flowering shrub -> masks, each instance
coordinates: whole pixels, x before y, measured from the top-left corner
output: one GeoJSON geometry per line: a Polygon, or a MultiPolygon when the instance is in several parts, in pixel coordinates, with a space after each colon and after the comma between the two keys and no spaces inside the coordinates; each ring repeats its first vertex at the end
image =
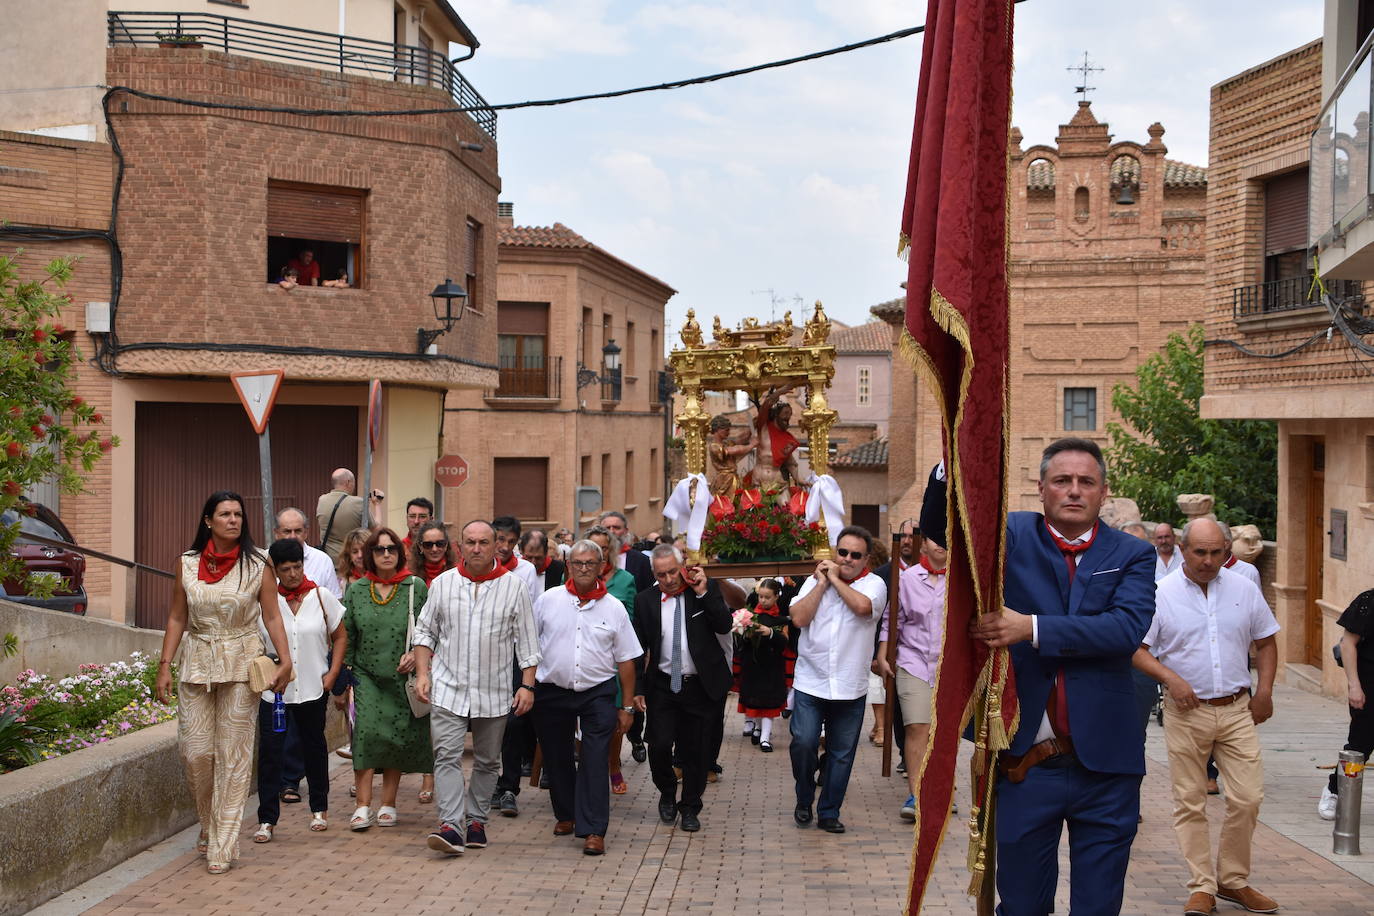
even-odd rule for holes
{"type": "Polygon", "coordinates": [[[761,504],[739,509],[722,519],[711,518],[703,538],[703,550],[723,561],[747,561],[764,556],[803,559],[811,556],[824,537],[818,523],[807,524],[803,518],[790,512],[786,505],[776,502],[774,494],[768,493],[761,504]]]}
{"type": "MultiPolygon", "coordinates": [[[[77,674],[57,679],[28,670],[19,673],[14,684],[0,688],[0,721],[9,716],[15,727],[28,725],[23,739],[33,748],[32,758],[47,759],[99,743],[175,717],[175,706],[158,704],[152,695],[157,673],[156,660],[142,652],[134,652],[128,661],[81,665],[77,674]]],[[[0,758],[0,766],[9,767],[24,765],[25,754],[16,751],[0,758]]]]}

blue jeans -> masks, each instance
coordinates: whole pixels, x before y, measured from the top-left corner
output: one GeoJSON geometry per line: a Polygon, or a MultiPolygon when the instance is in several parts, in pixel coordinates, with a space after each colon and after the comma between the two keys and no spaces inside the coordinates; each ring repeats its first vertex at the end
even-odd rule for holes
{"type": "Polygon", "coordinates": [[[816,774],[819,769],[820,797],[817,812],[818,819],[838,818],[849,780],[865,712],[866,697],[862,696],[851,700],[826,700],[794,689],[793,713],[790,720],[791,743],[790,753],[798,806],[810,809],[817,785],[816,774]],[[826,732],[826,751],[824,757],[818,757],[819,743],[823,724],[826,732]]]}

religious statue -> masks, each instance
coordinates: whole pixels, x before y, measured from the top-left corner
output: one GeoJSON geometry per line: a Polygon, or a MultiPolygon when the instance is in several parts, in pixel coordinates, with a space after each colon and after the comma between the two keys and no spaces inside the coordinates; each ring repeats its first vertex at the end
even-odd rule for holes
{"type": "Polygon", "coordinates": [[[790,383],[780,388],[772,387],[759,402],[758,412],[753,421],[756,432],[757,459],[753,471],[753,481],[757,486],[767,488],[789,481],[796,483],[799,477],[795,453],[800,441],[788,430],[792,415],[792,405],[782,397],[794,389],[796,383],[790,383]]]}
{"type": "Polygon", "coordinates": [[[731,423],[728,417],[716,414],[710,421],[710,438],[707,448],[707,454],[710,471],[709,475],[710,489],[713,499],[713,510],[732,506],[735,495],[741,488],[742,481],[738,469],[738,459],[754,450],[756,441],[751,437],[745,442],[732,442],[730,438],[731,423]]]}

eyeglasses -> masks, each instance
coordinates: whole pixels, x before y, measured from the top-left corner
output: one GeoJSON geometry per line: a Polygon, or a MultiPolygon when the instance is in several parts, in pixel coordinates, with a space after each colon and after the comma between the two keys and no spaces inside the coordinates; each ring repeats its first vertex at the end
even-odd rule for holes
{"type": "Polygon", "coordinates": [[[421,545],[423,549],[431,549],[446,548],[449,543],[447,540],[438,540],[434,541],[422,541],[421,545]]]}
{"type": "Polygon", "coordinates": [[[856,559],[864,559],[865,553],[857,551],[853,551],[842,548],[836,548],[836,554],[842,559],[848,558],[852,557],[856,559]]]}
{"type": "Polygon", "coordinates": [[[599,561],[592,561],[588,560],[584,561],[574,560],[569,561],[569,565],[576,568],[588,569],[593,568],[598,568],[603,564],[599,561]]]}
{"type": "Polygon", "coordinates": [[[390,544],[388,545],[377,545],[372,548],[372,552],[376,554],[395,553],[399,554],[400,548],[396,545],[390,544]]]}

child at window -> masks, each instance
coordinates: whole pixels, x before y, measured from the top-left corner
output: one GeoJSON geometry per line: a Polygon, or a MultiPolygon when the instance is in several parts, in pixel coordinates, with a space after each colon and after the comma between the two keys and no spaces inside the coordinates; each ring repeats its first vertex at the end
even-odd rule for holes
{"type": "Polygon", "coordinates": [[[285,267],[282,272],[282,279],[278,281],[278,285],[284,289],[289,290],[294,289],[298,285],[298,278],[299,274],[298,270],[292,267],[285,267]]]}

